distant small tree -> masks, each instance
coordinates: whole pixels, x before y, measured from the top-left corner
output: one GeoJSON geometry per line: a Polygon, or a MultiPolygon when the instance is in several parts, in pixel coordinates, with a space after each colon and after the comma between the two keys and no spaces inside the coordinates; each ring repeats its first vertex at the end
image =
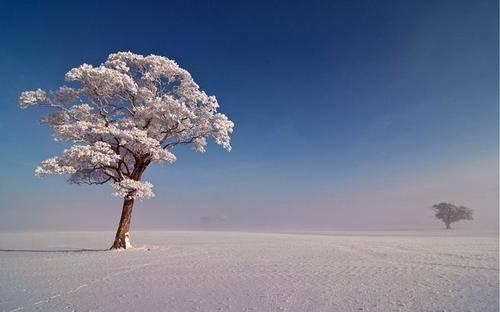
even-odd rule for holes
{"type": "Polygon", "coordinates": [[[463,220],[473,220],[473,210],[463,206],[456,206],[450,203],[439,203],[432,206],[435,213],[435,217],[443,221],[447,229],[451,229],[450,224],[463,220]]]}

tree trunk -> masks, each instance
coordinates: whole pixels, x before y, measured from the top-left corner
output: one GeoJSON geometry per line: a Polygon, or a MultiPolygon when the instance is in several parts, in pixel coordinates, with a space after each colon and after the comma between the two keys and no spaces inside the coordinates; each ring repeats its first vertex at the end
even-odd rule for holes
{"type": "Polygon", "coordinates": [[[450,224],[451,223],[447,222],[445,223],[446,227],[447,230],[451,229],[450,224]]]}
{"type": "Polygon", "coordinates": [[[132,211],[134,203],[134,199],[128,199],[124,199],[122,212],[120,221],[118,229],[116,233],[115,239],[111,249],[126,249],[132,247],[130,243],[129,232],[132,211]]]}
{"type": "MultiPolygon", "coordinates": [[[[133,199],[134,192],[129,192],[129,194],[124,200],[122,212],[120,221],[118,229],[116,233],[115,240],[111,248],[112,249],[126,249],[132,247],[130,243],[129,228],[130,228],[131,216],[134,203],[134,197],[133,199]]],[[[140,181],[142,175],[145,170],[149,164],[151,160],[145,160],[140,158],[136,158],[136,163],[134,168],[129,178],[136,181],[140,181]]]]}

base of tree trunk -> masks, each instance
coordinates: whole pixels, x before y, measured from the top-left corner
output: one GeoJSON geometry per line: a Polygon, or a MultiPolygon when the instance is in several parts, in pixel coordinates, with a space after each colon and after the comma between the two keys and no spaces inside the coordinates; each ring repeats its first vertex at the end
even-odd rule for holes
{"type": "Polygon", "coordinates": [[[109,249],[128,249],[133,247],[130,242],[130,236],[128,232],[126,232],[123,237],[117,237],[114,242],[111,248],[109,249]]]}

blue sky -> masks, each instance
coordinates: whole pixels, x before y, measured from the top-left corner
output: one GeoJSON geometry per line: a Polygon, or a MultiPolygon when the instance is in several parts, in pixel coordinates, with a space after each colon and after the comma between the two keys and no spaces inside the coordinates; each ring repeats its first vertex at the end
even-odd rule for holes
{"type": "Polygon", "coordinates": [[[213,227],[309,229],[419,227],[440,225],[432,221],[429,207],[437,201],[450,201],[476,208],[476,226],[498,227],[498,2],[488,1],[175,1],[139,3],[86,1],[45,1],[1,2],[0,7],[0,129],[3,135],[0,157],[0,229],[79,228],[114,228],[120,212],[120,200],[111,197],[111,187],[80,187],[66,184],[64,177],[36,178],[32,173],[38,162],[59,153],[64,146],[52,141],[50,131],[37,123],[42,111],[17,109],[17,97],[21,91],[40,87],[48,89],[59,87],[67,70],[83,63],[100,64],[109,53],[119,51],[163,55],[173,59],[189,71],[205,91],[218,97],[222,110],[236,123],[232,151],[228,153],[212,145],[201,156],[183,148],[177,151],[178,160],[174,165],[150,168],[148,174],[155,187],[156,198],[138,204],[133,222],[137,228],[199,227],[202,219],[214,220],[213,227]]]}

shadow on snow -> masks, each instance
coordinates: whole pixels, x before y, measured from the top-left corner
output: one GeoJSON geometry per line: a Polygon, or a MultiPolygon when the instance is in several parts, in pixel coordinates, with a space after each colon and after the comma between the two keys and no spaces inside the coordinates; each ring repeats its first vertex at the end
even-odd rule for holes
{"type": "Polygon", "coordinates": [[[99,252],[108,251],[111,249],[57,249],[49,250],[51,249],[46,250],[42,250],[42,249],[38,250],[34,249],[0,249],[0,252],[15,252],[36,253],[74,253],[95,252],[99,252]]]}

